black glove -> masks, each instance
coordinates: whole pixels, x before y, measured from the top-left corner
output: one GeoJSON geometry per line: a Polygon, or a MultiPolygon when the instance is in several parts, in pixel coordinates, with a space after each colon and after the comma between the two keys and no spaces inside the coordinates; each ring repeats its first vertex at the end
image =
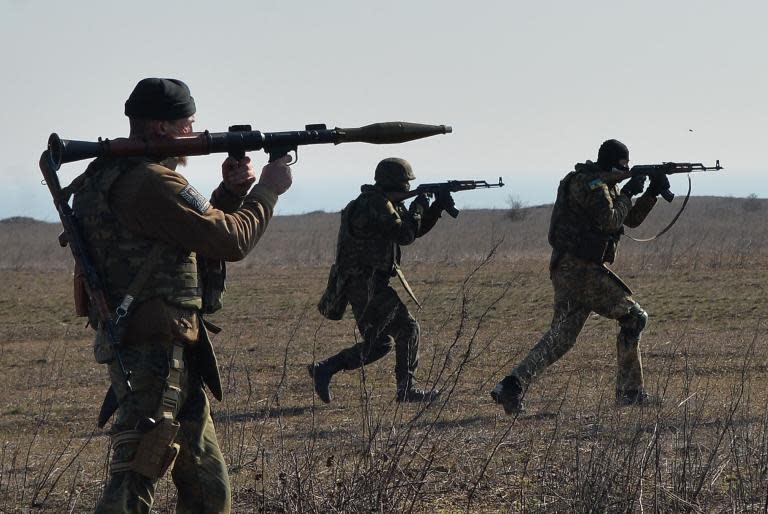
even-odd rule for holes
{"type": "Polygon", "coordinates": [[[660,174],[651,176],[649,185],[644,195],[658,197],[662,192],[669,190],[670,186],[669,180],[665,174],[660,174]]]}
{"type": "Polygon", "coordinates": [[[439,191],[435,196],[435,200],[433,205],[437,206],[439,209],[447,211],[455,206],[454,200],[450,191],[439,191]]]}
{"type": "Polygon", "coordinates": [[[621,193],[631,198],[636,195],[640,194],[643,190],[646,179],[646,175],[636,175],[629,179],[621,189],[621,193]]]}
{"type": "Polygon", "coordinates": [[[419,194],[412,202],[409,208],[409,212],[422,216],[424,212],[429,206],[429,201],[425,194],[419,194]]]}

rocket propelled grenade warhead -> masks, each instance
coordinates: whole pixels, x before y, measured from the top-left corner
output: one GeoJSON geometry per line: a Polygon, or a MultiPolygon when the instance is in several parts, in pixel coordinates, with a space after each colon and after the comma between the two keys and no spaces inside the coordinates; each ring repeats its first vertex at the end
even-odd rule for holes
{"type": "Polygon", "coordinates": [[[397,144],[436,135],[451,133],[453,127],[444,125],[432,125],[404,122],[382,122],[358,128],[337,128],[339,135],[339,143],[346,142],[362,142],[374,144],[397,144]]]}
{"type": "Polygon", "coordinates": [[[396,144],[452,132],[452,127],[444,125],[432,125],[397,121],[378,123],[356,128],[339,128],[329,129],[323,124],[308,125],[301,131],[268,132],[252,131],[248,125],[235,125],[228,132],[214,133],[206,131],[168,139],[120,138],[112,140],[99,138],[97,142],[91,142],[61,139],[55,132],[49,138],[48,149],[52,165],[57,169],[64,163],[104,156],[138,156],[161,157],[204,155],[214,153],[228,153],[233,156],[241,156],[250,151],[263,150],[268,153],[270,162],[297,150],[299,146],[319,144],[336,144],[352,142],[361,142],[373,144],[396,144]]]}

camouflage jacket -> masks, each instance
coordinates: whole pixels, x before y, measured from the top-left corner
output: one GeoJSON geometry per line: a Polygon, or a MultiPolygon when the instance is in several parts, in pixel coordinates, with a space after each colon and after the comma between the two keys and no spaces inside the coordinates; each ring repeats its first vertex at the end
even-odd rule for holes
{"type": "Polygon", "coordinates": [[[655,196],[643,195],[633,204],[629,197],[621,193],[612,172],[605,172],[592,162],[588,162],[576,165],[575,170],[567,175],[560,183],[557,196],[550,223],[549,234],[549,241],[553,249],[551,268],[555,267],[563,254],[568,253],[583,260],[600,264],[605,262],[612,263],[616,256],[618,245],[624,226],[635,227],[641,224],[656,203],[655,196]]]}
{"type": "Polygon", "coordinates": [[[431,230],[442,212],[436,205],[432,205],[423,212],[412,203],[408,210],[403,203],[390,201],[382,189],[371,185],[363,185],[361,189],[361,194],[343,209],[337,243],[336,267],[342,276],[369,274],[374,270],[383,272],[390,275],[394,274],[394,267],[400,263],[402,245],[408,245],[431,230]]]}
{"type": "Polygon", "coordinates": [[[99,158],[92,162],[84,174],[77,178],[70,187],[74,194],[73,207],[95,265],[106,286],[113,307],[119,303],[153,247],[159,242],[163,247],[162,256],[136,301],[136,305],[125,326],[125,341],[153,338],[161,340],[171,337],[171,332],[183,331],[191,342],[197,335],[197,312],[202,306],[202,289],[198,273],[200,257],[221,260],[237,260],[243,258],[254,246],[266,228],[277,199],[274,193],[258,185],[244,198],[234,196],[221,185],[208,200],[194,189],[181,174],[175,171],[175,160],[171,159],[161,163],[142,158],[99,158]]]}

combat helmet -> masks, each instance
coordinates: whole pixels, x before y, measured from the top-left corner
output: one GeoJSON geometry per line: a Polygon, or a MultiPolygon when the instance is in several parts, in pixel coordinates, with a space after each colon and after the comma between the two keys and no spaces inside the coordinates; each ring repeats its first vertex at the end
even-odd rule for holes
{"type": "Polygon", "coordinates": [[[408,191],[410,187],[409,181],[416,179],[411,166],[405,159],[391,157],[384,159],[378,163],[375,172],[375,181],[377,185],[387,189],[399,191],[408,191]]]}

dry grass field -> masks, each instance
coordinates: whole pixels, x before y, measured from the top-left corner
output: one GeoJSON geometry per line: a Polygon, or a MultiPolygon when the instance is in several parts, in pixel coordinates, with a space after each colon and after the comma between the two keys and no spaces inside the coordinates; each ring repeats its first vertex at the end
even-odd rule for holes
{"type": "MultiPolygon", "coordinates": [[[[694,197],[680,222],[670,233],[653,243],[624,242],[615,269],[627,280],[651,318],[641,344],[648,386],[666,399],[662,407],[617,409],[613,404],[616,323],[592,317],[573,351],[547,371],[529,391],[526,414],[508,418],[487,393],[537,339],[550,323],[552,296],[547,273],[547,206],[526,208],[510,220],[506,211],[465,211],[457,220],[445,219],[434,232],[404,252],[404,269],[424,307],[413,311],[422,327],[420,381],[444,391],[438,402],[427,407],[394,403],[393,354],[361,371],[338,374],[333,385],[335,401],[326,407],[314,395],[305,365],[353,342],[357,336],[351,316],[335,323],[323,319],[315,309],[334,250],[338,213],[276,217],[254,255],[231,267],[225,309],[212,319],[226,329],[215,338],[225,386],[225,400],[212,405],[219,438],[231,472],[236,512],[764,512],[768,511],[768,200],[694,197]]],[[[71,310],[70,255],[56,245],[57,226],[17,219],[0,222],[0,451],[0,512],[90,512],[106,477],[109,440],[94,422],[107,382],[105,370],[92,360],[89,331],[71,310]]],[[[675,205],[661,205],[635,235],[649,236],[673,216],[675,205]]],[[[173,512],[175,491],[166,478],[158,486],[156,512],[173,512]]]]}

